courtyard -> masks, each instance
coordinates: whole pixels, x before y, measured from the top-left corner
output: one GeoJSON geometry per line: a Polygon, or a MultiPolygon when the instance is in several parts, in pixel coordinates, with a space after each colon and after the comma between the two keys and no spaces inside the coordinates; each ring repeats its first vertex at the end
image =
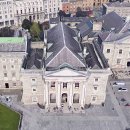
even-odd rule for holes
{"type": "Polygon", "coordinates": [[[17,113],[13,111],[5,106],[1,104],[0,105],[0,130],[18,130],[19,121],[20,119],[20,115],[17,113]]]}

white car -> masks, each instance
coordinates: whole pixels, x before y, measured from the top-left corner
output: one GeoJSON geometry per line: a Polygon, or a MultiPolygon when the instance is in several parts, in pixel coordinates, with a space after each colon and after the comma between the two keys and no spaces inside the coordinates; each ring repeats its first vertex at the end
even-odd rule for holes
{"type": "Polygon", "coordinates": [[[126,88],[118,88],[119,93],[121,91],[128,91],[128,89],[126,88]]]}
{"type": "Polygon", "coordinates": [[[117,81],[113,83],[113,86],[119,86],[117,85],[121,86],[125,86],[125,82],[119,81],[117,81]]]}

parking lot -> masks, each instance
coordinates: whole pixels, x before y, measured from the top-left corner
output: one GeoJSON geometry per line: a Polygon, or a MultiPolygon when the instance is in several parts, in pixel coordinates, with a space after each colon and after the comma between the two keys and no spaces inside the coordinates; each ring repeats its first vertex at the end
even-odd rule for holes
{"type": "Polygon", "coordinates": [[[111,86],[113,90],[113,92],[122,110],[129,124],[130,124],[130,80],[116,80],[116,81],[112,81],[111,84],[111,86]],[[124,85],[113,85],[114,82],[119,82],[117,81],[121,82],[124,82],[126,84],[124,85]],[[124,88],[127,90],[123,91],[119,91],[119,88],[124,88]]]}

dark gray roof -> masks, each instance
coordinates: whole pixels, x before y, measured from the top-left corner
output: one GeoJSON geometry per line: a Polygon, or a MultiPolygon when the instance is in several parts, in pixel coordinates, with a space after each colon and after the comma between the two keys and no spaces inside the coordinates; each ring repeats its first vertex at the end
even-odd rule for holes
{"type": "Polygon", "coordinates": [[[97,21],[101,21],[103,25],[102,26],[104,30],[109,31],[113,28],[115,32],[119,32],[122,28],[123,27],[125,22],[124,22],[123,18],[119,16],[119,15],[114,12],[110,12],[110,13],[105,15],[98,19],[97,20],[97,21]]]}
{"type": "Polygon", "coordinates": [[[43,49],[32,49],[30,52],[30,54],[28,54],[27,59],[26,57],[23,64],[23,68],[26,69],[41,69],[43,66],[43,49]]]}
{"type": "MultiPolygon", "coordinates": [[[[62,20],[62,22],[78,22],[79,23],[87,19],[86,17],[63,17],[62,20]]],[[[59,17],[55,17],[57,18],[50,18],[50,24],[58,24],[60,21],[59,17]]]]}
{"type": "Polygon", "coordinates": [[[85,19],[85,20],[78,24],[77,27],[77,28],[80,32],[81,37],[83,37],[91,33],[92,32],[93,24],[91,20],[89,19],[85,19]]]}
{"type": "Polygon", "coordinates": [[[50,18],[49,22],[51,23],[49,24],[58,24],[60,22],[60,18],[58,17],[54,18],[50,18]]]}
{"type": "Polygon", "coordinates": [[[123,2],[115,1],[117,2],[112,2],[106,3],[107,6],[112,7],[130,7],[130,3],[128,2],[123,2]]]}
{"type": "Polygon", "coordinates": [[[89,67],[93,69],[101,69],[108,68],[109,67],[107,62],[102,52],[101,51],[101,50],[98,44],[94,43],[93,44],[87,43],[85,45],[87,48],[87,55],[85,59],[88,66],[89,67]],[[95,53],[96,50],[97,53],[95,53]],[[99,60],[100,58],[100,62],[99,60]]]}
{"type": "Polygon", "coordinates": [[[9,44],[3,43],[2,45],[0,42],[0,52],[26,52],[26,45],[24,44],[15,44],[17,43],[14,44],[10,43],[12,44],[7,43],[9,44]]]}
{"type": "Polygon", "coordinates": [[[104,40],[108,42],[117,41],[129,36],[130,36],[130,31],[128,31],[124,33],[118,33],[110,32],[110,33],[106,39],[104,40]]]}
{"type": "Polygon", "coordinates": [[[76,41],[74,37],[76,37],[75,31],[71,29],[66,25],[61,22],[58,25],[48,31],[47,36],[47,40],[48,44],[51,43],[52,43],[52,45],[51,47],[47,49],[47,53],[48,53],[52,52],[50,56],[48,57],[47,58],[45,62],[46,63],[46,67],[58,67],[63,64],[69,64],[75,68],[79,67],[86,67],[85,61],[84,61],[83,57],[78,53],[82,53],[82,50],[80,44],[76,41]]]}
{"type": "Polygon", "coordinates": [[[106,32],[100,32],[98,36],[101,40],[102,42],[105,41],[105,40],[108,36],[110,33],[109,31],[104,31],[106,32]]]}
{"type": "Polygon", "coordinates": [[[26,42],[27,42],[24,37],[0,37],[0,52],[26,52],[26,48],[27,46],[26,42]]]}

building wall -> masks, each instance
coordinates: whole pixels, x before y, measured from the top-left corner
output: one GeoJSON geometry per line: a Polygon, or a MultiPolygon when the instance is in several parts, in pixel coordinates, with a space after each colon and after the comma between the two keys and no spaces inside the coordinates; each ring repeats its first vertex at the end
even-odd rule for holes
{"type": "Polygon", "coordinates": [[[108,62],[110,66],[110,68],[116,68],[120,69],[127,68],[127,62],[130,61],[130,49],[129,44],[122,43],[122,44],[106,43],[107,44],[103,43],[104,47],[103,48],[103,52],[106,58],[107,60],[108,58],[108,62]],[[110,52],[107,52],[108,49],[110,49],[110,52]],[[122,49],[122,54],[121,52],[122,49]],[[119,52],[120,50],[120,54],[119,52]]]}
{"type": "Polygon", "coordinates": [[[14,9],[13,0],[1,0],[0,3],[0,28],[7,26],[13,25],[14,23],[14,9]]]}
{"type": "Polygon", "coordinates": [[[100,73],[101,72],[91,72],[91,74],[89,78],[88,77],[88,82],[86,84],[86,102],[85,100],[86,104],[92,103],[90,104],[100,104],[104,102],[105,102],[106,94],[106,90],[108,79],[108,75],[110,75],[110,70],[106,70],[106,73],[105,71],[100,73]]]}
{"type": "Polygon", "coordinates": [[[101,6],[103,5],[101,4],[107,3],[110,1],[108,0],[94,0],[93,5],[94,6],[98,7],[101,6]]]}
{"type": "MultiPolygon", "coordinates": [[[[23,83],[23,96],[22,100],[24,104],[35,104],[39,103],[44,105],[48,108],[49,107],[57,107],[55,106],[61,107],[62,104],[69,106],[77,105],[80,107],[84,107],[85,104],[100,104],[104,102],[105,101],[106,93],[106,89],[108,78],[108,77],[110,74],[110,70],[108,69],[104,70],[93,71],[91,69],[89,72],[89,76],[87,77],[63,77],[59,75],[59,77],[52,76],[48,77],[48,76],[43,79],[42,74],[39,70],[39,73],[33,71],[29,71],[23,70],[21,79],[23,83]],[[74,96],[74,94],[78,94],[79,96],[79,103],[75,103],[73,102],[74,96]],[[67,101],[66,103],[62,103],[62,94],[67,94],[67,101]],[[55,102],[51,103],[50,101],[50,97],[52,94],[55,95],[55,102]],[[67,87],[63,87],[63,83],[67,83],[67,87]],[[77,87],[76,88],[75,83],[79,83],[79,87],[77,87]],[[55,82],[55,86],[53,87],[51,86],[53,82],[55,82]],[[35,79],[35,83],[33,80],[31,79],[35,79]],[[33,89],[36,89],[36,91],[33,91],[33,89]],[[35,97],[35,101],[33,101],[34,99],[35,97]]],[[[65,72],[64,73],[66,76],[65,72]]]]}
{"type": "Polygon", "coordinates": [[[56,1],[50,0],[45,0],[43,4],[44,5],[45,15],[45,19],[48,20],[50,19],[48,18],[53,18],[57,17],[57,13],[60,12],[58,11],[62,9],[61,5],[61,1],[59,0],[54,0],[56,1]]]}
{"type": "Polygon", "coordinates": [[[130,12],[130,7],[110,7],[105,4],[104,3],[103,9],[105,14],[107,14],[113,11],[117,13],[118,15],[122,17],[126,17],[129,16],[130,12]]]}
{"type": "Polygon", "coordinates": [[[0,53],[0,62],[1,60],[0,69],[0,89],[12,89],[10,88],[14,89],[12,88],[17,89],[22,88],[22,82],[20,80],[20,72],[21,66],[23,62],[23,60],[25,53],[15,53],[11,52],[13,53],[0,53]]]}
{"type": "Polygon", "coordinates": [[[42,71],[34,70],[22,70],[21,75],[21,80],[23,83],[23,91],[22,102],[27,105],[28,104],[38,104],[36,103],[44,104],[44,81],[42,77],[42,71]]]}
{"type": "Polygon", "coordinates": [[[44,9],[43,2],[42,0],[38,0],[32,1],[34,0],[25,1],[27,0],[23,0],[21,1],[15,1],[14,8],[15,26],[16,25],[21,25],[22,23],[22,22],[25,18],[30,20],[32,21],[39,22],[37,21],[42,22],[44,21],[44,9]]]}
{"type": "Polygon", "coordinates": [[[62,3],[62,10],[67,13],[71,12],[70,11],[70,3],[68,2],[66,3],[62,3]]]}

